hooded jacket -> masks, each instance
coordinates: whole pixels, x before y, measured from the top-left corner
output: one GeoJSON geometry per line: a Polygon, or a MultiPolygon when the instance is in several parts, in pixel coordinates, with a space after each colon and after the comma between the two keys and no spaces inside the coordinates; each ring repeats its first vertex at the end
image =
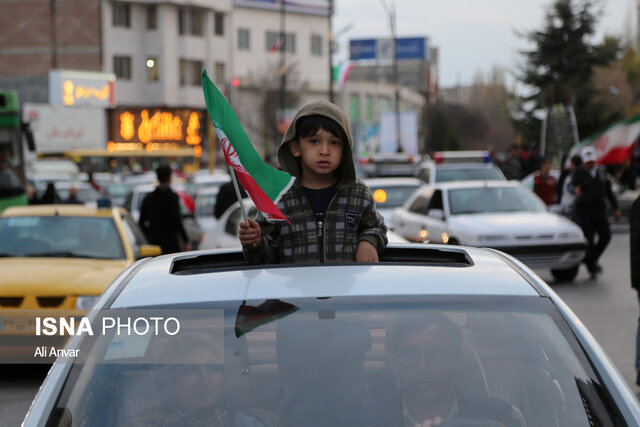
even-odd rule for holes
{"type": "Polygon", "coordinates": [[[376,210],[375,203],[368,187],[360,180],[356,176],[352,153],[353,142],[347,119],[343,111],[334,104],[324,101],[316,101],[302,107],[295,116],[278,149],[278,158],[282,169],[298,179],[301,175],[300,160],[291,153],[288,142],[295,139],[297,126],[301,118],[316,115],[327,117],[338,123],[343,130],[347,138],[338,172],[339,178],[336,191],[327,208],[322,227],[319,226],[310,202],[302,191],[301,181],[297,179],[291,187],[281,198],[277,206],[290,222],[282,221],[269,221],[259,213],[256,220],[262,228],[263,236],[259,245],[255,248],[244,248],[245,257],[249,263],[319,263],[323,258],[325,262],[355,262],[355,252],[359,241],[366,241],[372,244],[380,255],[388,243],[386,235],[387,229],[381,216],[376,210]]]}

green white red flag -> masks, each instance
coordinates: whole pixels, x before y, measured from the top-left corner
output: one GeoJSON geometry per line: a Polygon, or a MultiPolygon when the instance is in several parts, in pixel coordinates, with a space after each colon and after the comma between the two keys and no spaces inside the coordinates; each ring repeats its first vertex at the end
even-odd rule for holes
{"type": "Polygon", "coordinates": [[[238,179],[255,204],[257,209],[269,219],[288,221],[276,205],[281,196],[288,190],[295,180],[290,174],[276,169],[264,163],[254,148],[231,107],[207,75],[206,70],[202,70],[202,85],[207,109],[224,153],[226,163],[233,168],[238,179]]]}
{"type": "Polygon", "coordinates": [[[604,130],[582,141],[570,150],[568,158],[576,154],[580,154],[583,148],[590,146],[594,148],[597,158],[596,163],[606,165],[615,165],[624,163],[631,155],[634,148],[638,143],[638,138],[640,135],[640,115],[636,115],[628,119],[617,122],[608,127],[604,130]]]}

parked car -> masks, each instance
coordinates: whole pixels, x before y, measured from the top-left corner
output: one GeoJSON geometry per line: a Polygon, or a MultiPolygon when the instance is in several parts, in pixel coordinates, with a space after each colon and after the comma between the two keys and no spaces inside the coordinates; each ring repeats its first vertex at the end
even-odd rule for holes
{"type": "Polygon", "coordinates": [[[429,184],[454,181],[489,180],[505,181],[506,179],[501,170],[491,162],[488,152],[480,151],[463,151],[459,152],[453,151],[451,152],[438,152],[434,154],[434,158],[425,160],[418,164],[415,170],[416,177],[429,184]]]}
{"type": "Polygon", "coordinates": [[[471,246],[490,247],[509,253],[533,268],[550,268],[553,275],[558,281],[573,281],[577,274],[586,250],[585,238],[580,228],[573,222],[562,216],[549,212],[543,202],[529,190],[512,181],[470,181],[466,182],[452,182],[425,186],[414,193],[404,206],[396,210],[391,220],[391,225],[395,231],[411,241],[425,241],[471,246]]]}
{"type": "MultiPolygon", "coordinates": [[[[607,215],[610,223],[618,223],[628,225],[629,221],[631,206],[640,194],[640,188],[634,189],[628,189],[621,184],[611,175],[607,173],[606,176],[610,183],[613,192],[617,199],[619,208],[621,211],[621,216],[618,221],[616,221],[613,210],[607,200],[607,215]]],[[[530,174],[521,180],[521,185],[533,191],[534,181],[534,177],[538,171],[530,174]]],[[[549,210],[556,213],[560,213],[561,209],[559,204],[556,204],[549,207],[549,210]]],[[[552,169],[550,173],[557,181],[560,175],[560,171],[556,169],[552,169]]]]}
{"type": "Polygon", "coordinates": [[[633,393],[587,329],[546,283],[514,257],[488,249],[434,245],[389,246],[379,263],[325,265],[246,265],[240,251],[197,251],[142,260],[122,273],[105,292],[87,318],[95,333],[75,335],[64,350],[77,356],[60,356],[49,372],[27,414],[22,426],[61,425],[197,425],[219,420],[225,425],[279,426],[351,426],[404,425],[407,416],[420,423],[426,419],[403,402],[413,397],[424,410],[437,404],[443,427],[552,426],[640,426],[640,407],[633,393]],[[101,328],[105,320],[134,323],[155,316],[159,326],[140,334],[101,328]]]}
{"type": "Polygon", "coordinates": [[[417,188],[421,187],[424,183],[420,180],[416,178],[402,177],[391,177],[387,178],[375,178],[365,179],[364,182],[370,189],[376,204],[377,210],[383,217],[388,224],[392,214],[395,209],[403,205],[409,196],[414,193],[417,188]]]}
{"type": "MultiPolygon", "coordinates": [[[[49,313],[53,310],[59,310],[69,316],[81,316],[123,269],[140,258],[159,255],[161,251],[160,247],[149,245],[137,225],[125,210],[118,208],[100,208],[77,205],[38,205],[5,209],[0,216],[0,329],[0,362],[7,363],[14,357],[23,358],[26,352],[32,356],[34,350],[29,345],[37,341],[34,322],[23,322],[25,313],[49,313]]],[[[54,337],[50,340],[59,342],[63,337],[54,337]]]]}

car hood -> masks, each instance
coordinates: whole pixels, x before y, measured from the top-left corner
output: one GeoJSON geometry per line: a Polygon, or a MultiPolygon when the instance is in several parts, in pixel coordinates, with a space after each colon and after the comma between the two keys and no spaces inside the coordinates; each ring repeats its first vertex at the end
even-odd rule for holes
{"type": "Polygon", "coordinates": [[[522,213],[514,212],[512,213],[480,214],[456,215],[450,217],[449,222],[450,227],[460,231],[477,235],[480,234],[502,234],[524,236],[528,235],[533,237],[542,235],[582,231],[577,225],[565,217],[548,212],[529,213],[525,212],[522,213]]]}
{"type": "Polygon", "coordinates": [[[0,280],[0,296],[17,296],[29,294],[60,296],[67,295],[100,295],[104,290],[130,262],[126,260],[65,259],[55,258],[1,258],[0,263],[0,268],[2,272],[0,280]]]}

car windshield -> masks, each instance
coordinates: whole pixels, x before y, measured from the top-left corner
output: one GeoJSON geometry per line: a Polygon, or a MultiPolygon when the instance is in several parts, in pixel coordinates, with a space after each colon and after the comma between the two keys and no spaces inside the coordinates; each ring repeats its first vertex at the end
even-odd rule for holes
{"type": "Polygon", "coordinates": [[[520,187],[476,187],[472,188],[454,189],[448,191],[449,203],[450,211],[452,215],[479,213],[527,212],[541,212],[546,210],[545,204],[532,193],[528,190],[520,187]]]}
{"type": "Polygon", "coordinates": [[[379,208],[393,208],[402,206],[403,204],[409,197],[420,185],[411,185],[403,186],[395,185],[393,186],[370,186],[374,198],[379,208]]]}
{"type": "Polygon", "coordinates": [[[206,194],[199,194],[196,198],[195,202],[196,206],[196,216],[201,217],[213,216],[214,212],[214,209],[217,197],[217,193],[210,193],[206,194]]]}
{"type": "Polygon", "coordinates": [[[554,426],[625,425],[613,401],[594,371],[574,336],[548,299],[536,297],[390,297],[386,296],[244,301],[190,305],[145,307],[151,310],[108,310],[94,313],[94,335],[84,341],[66,380],[49,423],[57,426],[62,416],[78,425],[201,425],[208,424],[237,425],[272,426],[337,426],[406,425],[402,421],[402,402],[416,399],[423,407],[433,402],[448,402],[449,417],[467,419],[463,426],[493,425],[481,418],[518,426],[554,426]],[[116,335],[114,328],[100,329],[116,320],[148,318],[162,312],[163,319],[141,336],[135,333],[116,335]],[[179,320],[167,323],[170,315],[179,320]]]}
{"type": "Polygon", "coordinates": [[[492,168],[477,167],[473,168],[450,168],[440,168],[436,169],[436,176],[435,178],[436,182],[464,181],[475,180],[482,180],[497,181],[504,180],[504,178],[496,169],[492,168]]]}
{"type": "Polygon", "coordinates": [[[0,252],[1,256],[20,257],[58,257],[81,258],[110,259],[125,259],[125,254],[123,246],[114,222],[112,218],[68,216],[25,216],[23,217],[7,217],[0,219],[0,252]]]}

